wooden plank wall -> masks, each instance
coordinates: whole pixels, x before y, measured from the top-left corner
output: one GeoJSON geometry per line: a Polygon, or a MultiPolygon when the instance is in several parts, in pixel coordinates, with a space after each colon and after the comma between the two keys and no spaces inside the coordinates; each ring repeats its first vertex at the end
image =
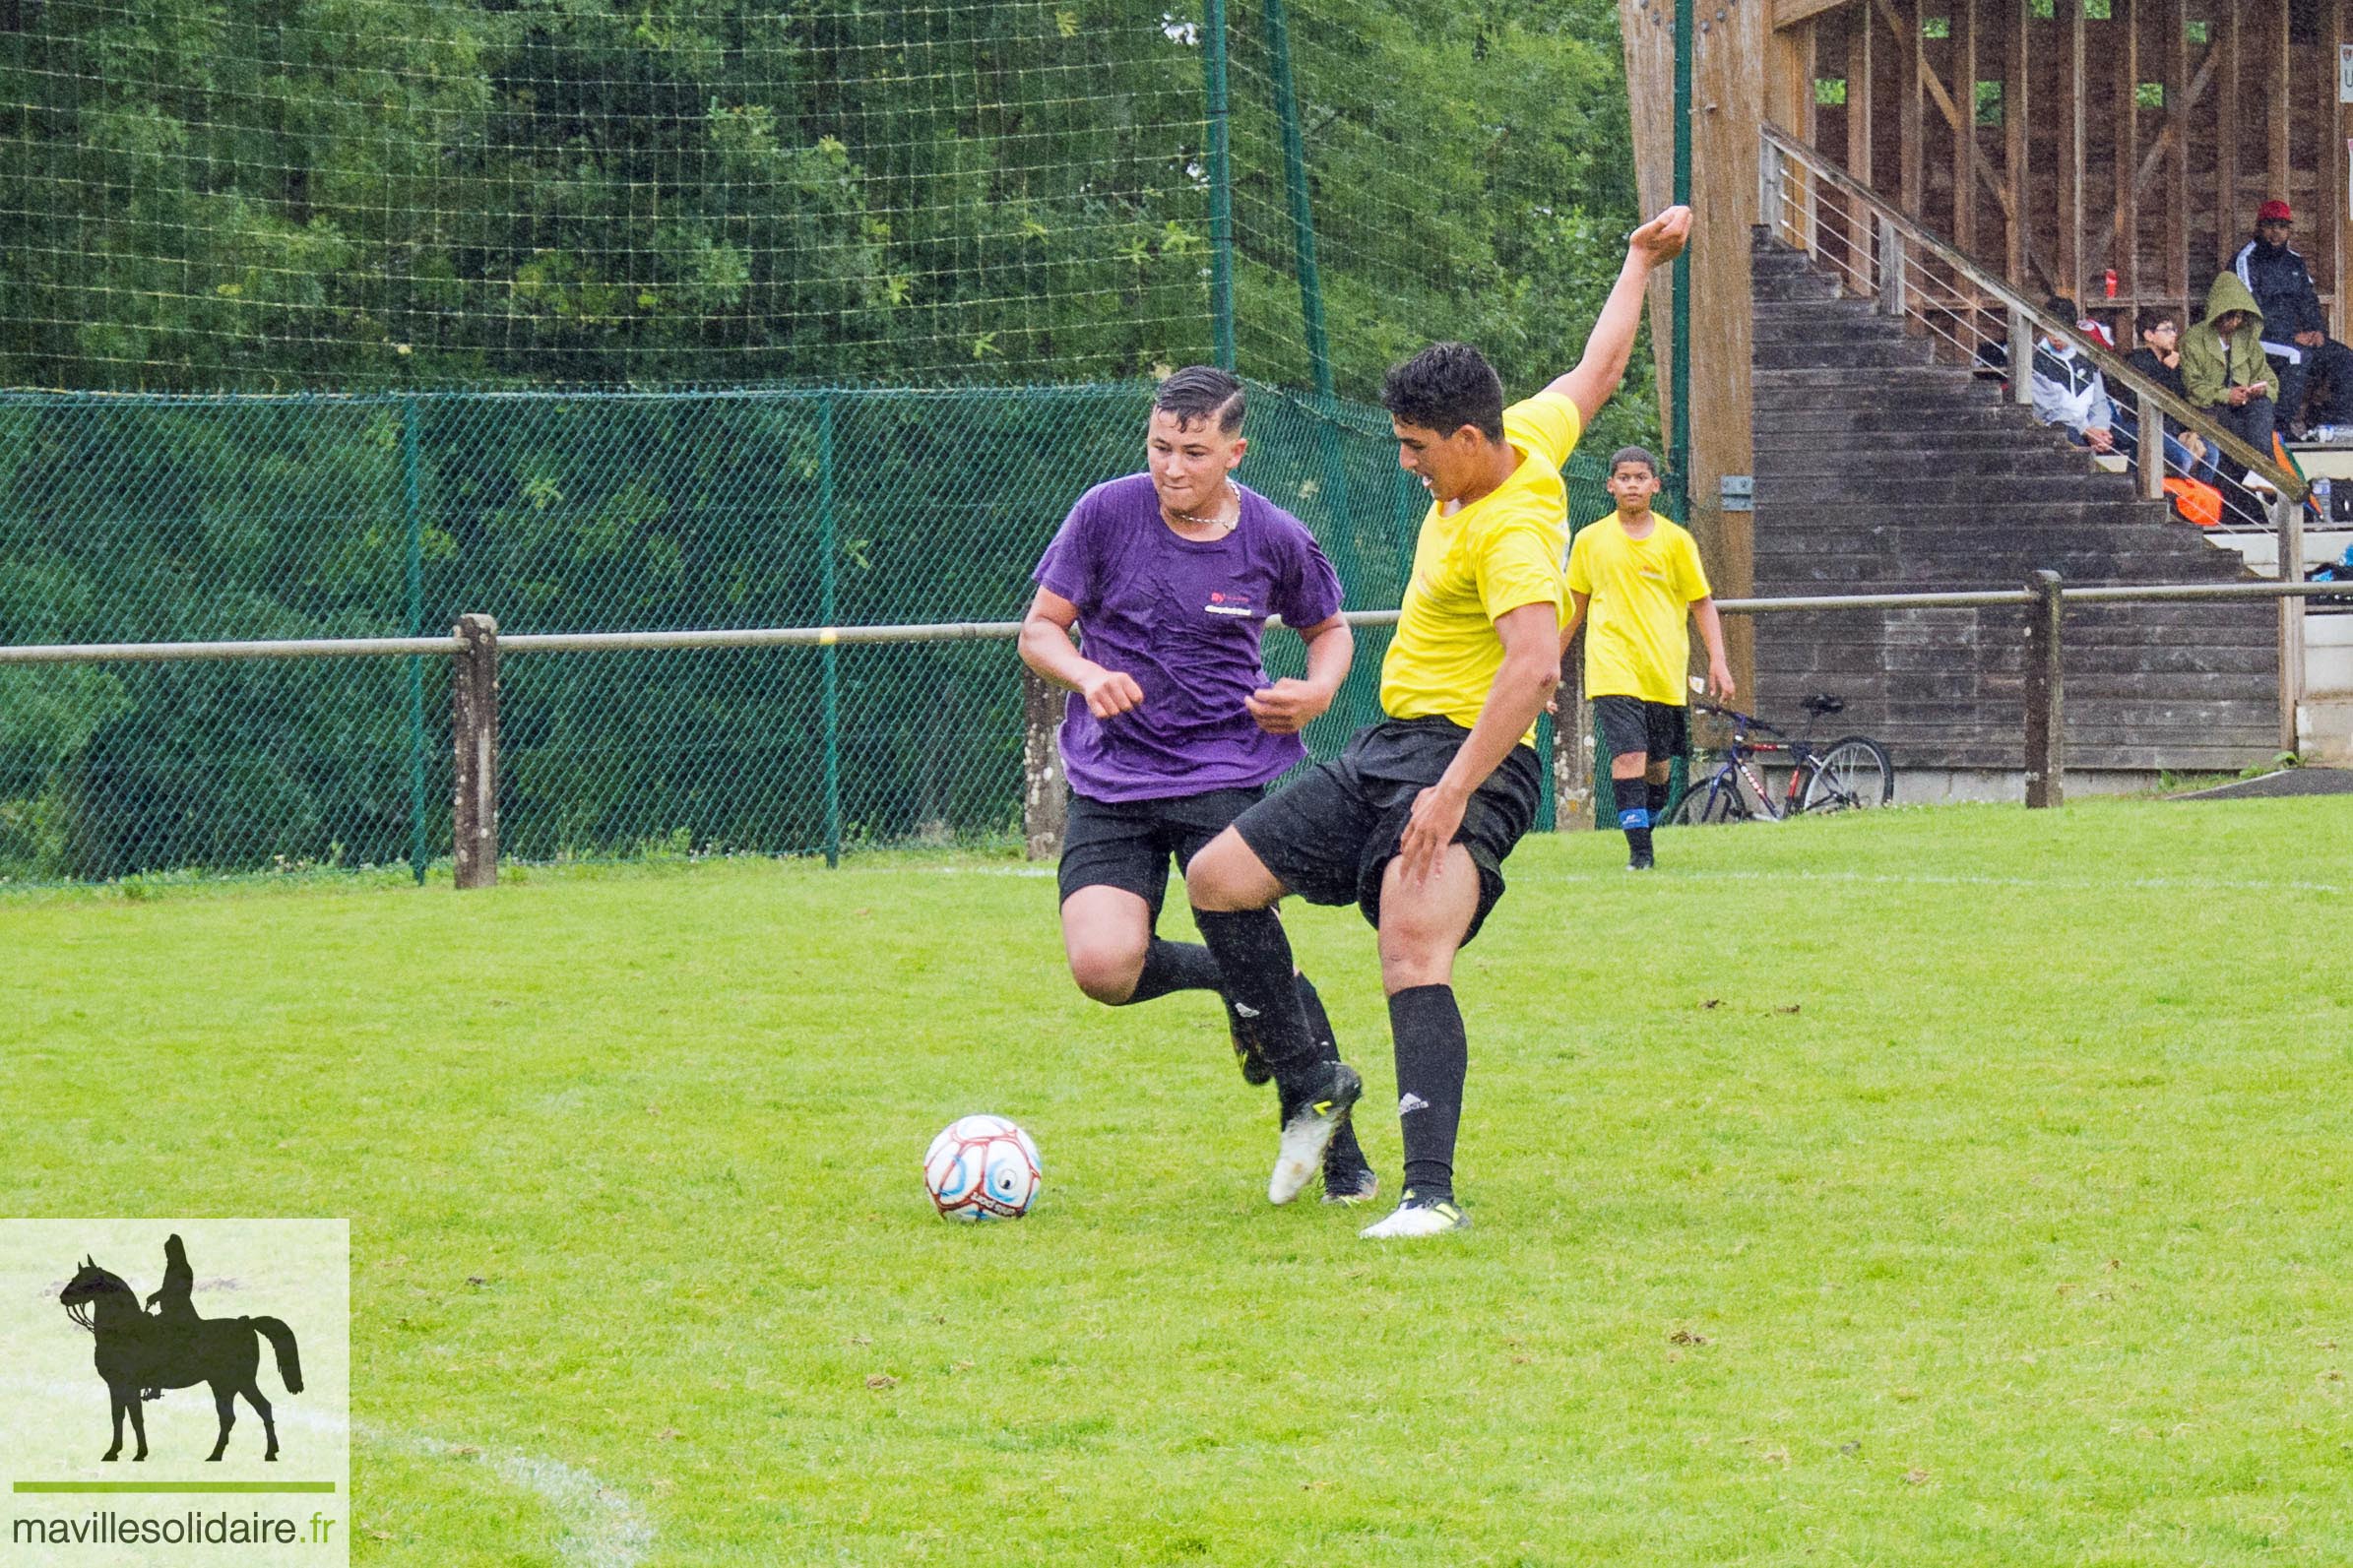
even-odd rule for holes
{"type": "Polygon", "coordinates": [[[2129,314],[2142,303],[2200,313],[2207,285],[2250,235],[2257,207],[2283,195],[2297,211],[2294,244],[2306,257],[2340,339],[2348,332],[2346,290],[2337,285],[2353,221],[2347,191],[2350,115],[2337,102],[2337,49],[2353,37],[2352,0],[1776,0],[1776,46],[1767,53],[1766,107],[1779,124],[1812,142],[1985,263],[2032,291],[2071,293],[2095,313],[2129,314]],[[1792,104],[1812,106],[1811,124],[1791,124],[1792,104]],[[1803,47],[1782,47],[1782,33],[1803,34],[1803,47]],[[1812,82],[1786,80],[1809,69],[1812,82]]]}

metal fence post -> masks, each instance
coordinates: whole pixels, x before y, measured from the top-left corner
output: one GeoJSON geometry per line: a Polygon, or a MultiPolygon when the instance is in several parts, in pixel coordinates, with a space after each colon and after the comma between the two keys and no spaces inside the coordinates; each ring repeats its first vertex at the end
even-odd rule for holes
{"type": "Polygon", "coordinates": [[[2027,645],[2024,677],[2024,750],[2025,805],[2032,810],[2063,805],[2065,761],[2062,665],[2064,600],[2059,573],[2040,569],[2029,577],[2026,587],[2035,599],[2027,606],[2027,645]]]}
{"type": "MultiPolygon", "coordinates": [[[[829,630],[836,623],[838,589],[838,549],[835,493],[835,397],[830,391],[819,394],[818,442],[818,501],[821,558],[820,587],[820,623],[829,630]]],[[[838,867],[841,853],[842,828],[838,648],[830,641],[820,648],[824,743],[824,851],[829,868],[838,867]]]]}
{"type": "Polygon", "coordinates": [[[1067,813],[1067,790],[1055,736],[1064,711],[1067,694],[1041,677],[1025,663],[1021,667],[1024,698],[1024,830],[1026,857],[1035,860],[1059,857],[1067,813]]]}
{"type": "Polygon", "coordinates": [[[1236,367],[1233,190],[1230,140],[1227,15],[1224,0],[1206,0],[1203,27],[1205,94],[1210,191],[1211,295],[1216,359],[1219,366],[1230,371],[1236,367]]]}
{"type": "MultiPolygon", "coordinates": [[[[407,537],[405,636],[422,636],[422,527],[419,414],[414,397],[402,398],[402,471],[407,537]]],[[[428,859],[426,826],[426,748],[422,659],[413,657],[409,659],[408,677],[411,738],[410,777],[411,838],[410,856],[414,882],[423,885],[428,859]]]]}
{"type": "Polygon", "coordinates": [[[2008,310],[2007,365],[2012,403],[2024,407],[2032,407],[2033,331],[2030,319],[2024,310],[2014,306],[2008,310]]]}
{"type": "MultiPolygon", "coordinates": [[[[2304,623],[2305,601],[2301,596],[2286,594],[2279,598],[2279,698],[2282,752],[2297,752],[2301,750],[2300,713],[2305,671],[2304,623]]],[[[2302,582],[2304,503],[2276,493],[2271,503],[2278,543],[2278,580],[2284,584],[2302,582]]]]}
{"type": "Polygon", "coordinates": [[[468,613],[454,628],[463,646],[453,661],[453,721],[456,783],[453,819],[453,841],[456,886],[461,889],[491,887],[496,883],[498,851],[498,707],[499,656],[497,622],[490,615],[468,613]]]}

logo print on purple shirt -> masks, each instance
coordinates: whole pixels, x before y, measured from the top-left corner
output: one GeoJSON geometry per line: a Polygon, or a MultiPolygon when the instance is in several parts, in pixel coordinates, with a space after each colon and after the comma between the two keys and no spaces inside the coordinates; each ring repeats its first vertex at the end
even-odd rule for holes
{"type": "Polygon", "coordinates": [[[1212,592],[1209,596],[1209,602],[1203,607],[1206,613],[1222,615],[1246,617],[1252,614],[1246,594],[1220,592],[1212,592]]]}

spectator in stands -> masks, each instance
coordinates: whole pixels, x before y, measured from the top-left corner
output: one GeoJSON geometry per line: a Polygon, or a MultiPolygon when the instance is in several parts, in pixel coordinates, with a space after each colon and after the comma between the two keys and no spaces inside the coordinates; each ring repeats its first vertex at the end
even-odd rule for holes
{"type": "MultiPolygon", "coordinates": [[[[2218,274],[2210,287],[2204,317],[2181,336],[2181,375],[2192,405],[2212,410],[2221,425],[2260,452],[2272,452],[2276,409],[2261,341],[2265,320],[2247,284],[2233,272],[2218,274]]],[[[2235,463],[2223,471],[2230,481],[2222,486],[2233,507],[2259,520],[2263,509],[2247,498],[2235,463]]]]}
{"type": "MultiPolygon", "coordinates": [[[[2157,307],[2145,307],[2136,314],[2136,330],[2140,345],[2129,357],[2127,363],[2178,398],[2189,401],[2181,373],[2180,329],[2177,313],[2157,307]]],[[[2168,468],[2184,476],[2211,483],[2219,462],[2219,450],[2170,416],[2164,419],[2168,468]]]]}
{"type": "MultiPolygon", "coordinates": [[[[2088,356],[2068,343],[2047,335],[2036,341],[2031,371],[2031,395],[2036,419],[2066,428],[2074,443],[2103,455],[2117,451],[2115,410],[2107,393],[2104,377],[2088,356]]],[[[2074,301],[2054,294],[2046,303],[2046,314],[2064,322],[2076,322],[2079,315],[2074,301]]]]}
{"type": "Polygon", "coordinates": [[[2302,256],[2288,245],[2293,216],[2287,202],[2274,199],[2259,208],[2255,237],[2235,256],[2232,269],[2252,294],[2264,323],[2262,346],[2277,373],[2277,409],[2292,436],[2301,440],[2307,424],[2306,397],[2316,373],[2328,384],[2324,398],[2310,415],[2317,423],[2353,424],[2353,349],[2328,338],[2317,291],[2302,256]]]}

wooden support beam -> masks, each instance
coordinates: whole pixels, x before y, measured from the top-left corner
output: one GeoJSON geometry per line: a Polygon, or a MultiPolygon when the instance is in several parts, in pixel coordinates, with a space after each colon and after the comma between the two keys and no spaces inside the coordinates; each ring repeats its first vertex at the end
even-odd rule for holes
{"type": "MultiPolygon", "coordinates": [[[[2136,172],[2139,159],[2138,109],[2137,92],[2140,75],[2139,11],[2137,0],[2112,0],[2111,27],[2117,78],[2112,139],[2114,191],[2110,251],[2121,296],[2130,299],[2137,296],[2138,271],[2137,246],[2138,213],[2136,172]]],[[[2133,340],[2129,325],[2117,334],[2120,350],[2129,351],[2133,340]]]]}
{"type": "MultiPolygon", "coordinates": [[[[2290,124],[2292,111],[2290,62],[2290,27],[2289,0],[2275,0],[2265,11],[2264,56],[2265,99],[2260,109],[2267,133],[2265,199],[2291,199],[2290,124]]],[[[2335,62],[2332,56],[2325,66],[2333,68],[2335,62]]]]}
{"type": "Polygon", "coordinates": [[[2086,43],[2083,0],[2058,0],[2067,38],[2065,54],[2065,101],[2059,106],[2060,132],[2058,200],[2059,241],[2057,290],[2081,302],[2084,247],[2086,43]]]}
{"type": "Polygon", "coordinates": [[[1950,236],[1957,250],[1974,257],[1977,241],[1976,214],[1978,170],[1984,160],[1977,148],[1977,0],[1949,0],[1949,68],[1953,81],[1952,98],[1959,113],[1952,114],[1953,144],[1951,182],[1953,208],[1950,236]]]}
{"type": "MultiPolygon", "coordinates": [[[[1850,14],[1847,35],[1847,80],[1846,169],[1858,182],[1876,187],[1874,155],[1876,27],[1872,7],[1863,4],[1850,14]]],[[[1842,229],[1847,252],[1849,286],[1869,287],[1867,281],[1874,277],[1870,249],[1871,222],[1862,204],[1849,198],[1844,201],[1842,229]]]]}
{"type": "Polygon", "coordinates": [[[2031,10],[2028,0],[2002,0],[2006,6],[2003,96],[2004,167],[2008,219],[2005,237],[2004,281],[2017,288],[2025,289],[2029,224],[2032,209],[2028,198],[2029,113],[2030,97],[2028,78],[2031,55],[2031,10]]]}
{"type": "Polygon", "coordinates": [[[2025,805],[2030,809],[2056,808],[2064,804],[2065,748],[2064,688],[2062,671],[2064,603],[2059,573],[2039,569],[2025,584],[2035,600],[2027,609],[2027,652],[2024,670],[2024,762],[2025,805]]]}
{"type": "MultiPolygon", "coordinates": [[[[1813,81],[1817,73],[1817,28],[1811,22],[1770,32],[1767,37],[1765,114],[1770,121],[1810,147],[1815,146],[1818,127],[1813,81]]],[[[1809,170],[1792,165],[1785,174],[1776,238],[1791,242],[1812,256],[1820,242],[1815,228],[1817,190],[1809,170]]],[[[1760,217],[1767,222],[1775,221],[1770,211],[1760,217]]]]}
{"type": "Polygon", "coordinates": [[[1775,31],[1800,25],[1820,15],[1851,3],[1851,0],[1774,0],[1772,12],[1772,26],[1775,31]]]}
{"type": "MultiPolygon", "coordinates": [[[[2163,197],[2165,244],[2164,286],[2184,312],[2184,328],[2202,314],[2202,301],[2190,298],[2188,244],[2190,210],[2188,191],[2188,128],[2192,94],[2188,89],[2188,0],[2163,0],[2160,9],[2166,35],[2162,53],[2164,106],[2162,127],[2157,146],[2151,149],[2151,159],[2161,159],[2165,173],[2163,197]]],[[[2211,81],[2211,69],[2201,73],[2200,82],[2211,81]]]]}
{"type": "MultiPolygon", "coordinates": [[[[2346,229],[2349,221],[2348,157],[2342,110],[2322,72],[2324,113],[2320,118],[2321,147],[2321,185],[2313,228],[2321,249],[2321,279],[2330,298],[2331,336],[2344,340],[2348,291],[2344,261],[2346,229]]],[[[2337,61],[2347,40],[2345,0],[2323,0],[2325,59],[2337,61]]]]}
{"type": "Polygon", "coordinates": [[[2237,5],[2224,5],[2209,24],[2209,46],[2218,68],[2216,130],[2216,173],[2211,198],[2214,204],[2218,266],[2226,266],[2241,244],[2237,238],[2246,224],[2240,212],[2238,149],[2242,133],[2240,118],[2241,33],[2237,5]]]}
{"type": "Polygon", "coordinates": [[[1923,89],[1923,78],[1927,75],[1920,0],[1897,0],[1895,12],[1899,44],[1897,57],[1901,64],[1899,114],[1900,164],[1897,195],[1900,209],[1907,215],[1918,219],[1924,210],[1926,195],[1923,89]]]}

